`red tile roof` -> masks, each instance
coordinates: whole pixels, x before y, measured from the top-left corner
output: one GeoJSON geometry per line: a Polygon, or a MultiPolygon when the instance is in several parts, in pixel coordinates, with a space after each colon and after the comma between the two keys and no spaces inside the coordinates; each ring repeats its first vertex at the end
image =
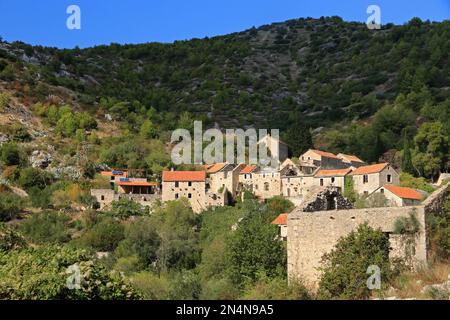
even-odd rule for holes
{"type": "Polygon", "coordinates": [[[337,156],[332,153],[319,150],[317,150],[311,149],[311,151],[321,156],[328,157],[328,158],[332,158],[339,159],[337,156]]]}
{"type": "Polygon", "coordinates": [[[390,164],[386,163],[381,163],[379,164],[378,164],[363,166],[357,168],[350,174],[355,175],[368,174],[381,172],[384,169],[390,164]]]}
{"type": "Polygon", "coordinates": [[[417,200],[422,200],[422,194],[416,190],[411,188],[406,187],[402,187],[389,184],[388,184],[383,187],[399,197],[402,198],[417,200]]]}
{"type": "Polygon", "coordinates": [[[137,181],[120,181],[116,183],[120,186],[156,186],[159,184],[155,182],[137,181]]]}
{"type": "Polygon", "coordinates": [[[314,175],[317,176],[344,176],[350,172],[351,172],[351,169],[349,168],[345,168],[347,169],[342,169],[324,170],[320,170],[314,175]]]}
{"type": "Polygon", "coordinates": [[[282,213],[284,214],[280,214],[277,218],[272,221],[272,224],[281,225],[286,225],[287,223],[288,213],[282,213]]]}
{"type": "Polygon", "coordinates": [[[358,157],[354,155],[340,154],[339,153],[338,157],[349,161],[364,163],[364,161],[359,158],[358,157]]]}
{"type": "Polygon", "coordinates": [[[226,163],[217,163],[213,164],[207,164],[203,166],[207,173],[215,173],[223,169],[226,165],[226,163]]]}
{"type": "Polygon", "coordinates": [[[170,182],[181,181],[194,181],[201,182],[206,180],[206,172],[204,171],[163,171],[162,177],[162,181],[170,182]]]}
{"type": "Polygon", "coordinates": [[[246,165],[240,172],[240,174],[247,174],[252,172],[258,167],[255,165],[246,165]]]}

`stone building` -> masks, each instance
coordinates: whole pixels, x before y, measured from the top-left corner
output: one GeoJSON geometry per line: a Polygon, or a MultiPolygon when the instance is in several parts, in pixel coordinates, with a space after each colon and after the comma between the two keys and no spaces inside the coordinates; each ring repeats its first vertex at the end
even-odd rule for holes
{"type": "Polygon", "coordinates": [[[268,150],[268,156],[271,156],[278,159],[280,165],[284,160],[288,158],[288,145],[282,141],[278,139],[278,140],[275,139],[269,134],[266,135],[257,142],[258,145],[263,144],[268,150]]]}
{"type": "Polygon", "coordinates": [[[321,276],[320,269],[322,256],[332,250],[340,238],[346,236],[352,231],[357,229],[359,225],[366,223],[374,229],[380,228],[390,239],[390,258],[401,258],[408,262],[412,268],[417,269],[427,263],[427,245],[425,221],[425,215],[431,213],[442,213],[444,209],[444,202],[449,193],[449,183],[434,192],[421,205],[405,207],[392,207],[357,209],[339,210],[329,210],[309,212],[304,212],[298,207],[288,215],[287,228],[288,276],[290,280],[301,279],[309,288],[316,289],[321,276]],[[394,234],[394,226],[397,219],[402,218],[408,218],[411,214],[415,215],[420,225],[419,229],[413,236],[412,241],[404,241],[403,237],[412,237],[410,236],[394,234]]]}
{"type": "Polygon", "coordinates": [[[276,196],[281,195],[281,176],[279,171],[270,167],[266,167],[258,170],[252,173],[253,187],[253,194],[257,197],[264,200],[276,196]]]}
{"type": "Polygon", "coordinates": [[[206,209],[211,206],[222,206],[228,203],[226,186],[223,190],[211,191],[207,185],[207,178],[206,171],[163,171],[162,178],[162,202],[180,199],[182,197],[187,198],[194,212],[198,213],[206,209]]]}
{"type": "Polygon", "coordinates": [[[345,181],[346,176],[352,171],[349,167],[345,169],[323,169],[317,171],[314,176],[314,184],[319,186],[324,187],[330,186],[339,188],[342,193],[344,191],[345,181]]]}
{"type": "Polygon", "coordinates": [[[376,164],[359,167],[354,170],[350,173],[353,179],[353,187],[356,192],[367,196],[379,188],[387,184],[397,185],[400,183],[399,179],[399,175],[394,169],[394,168],[387,163],[379,163],[381,164],[376,164]]]}
{"type": "Polygon", "coordinates": [[[347,165],[343,163],[341,159],[332,153],[319,150],[310,149],[300,156],[300,161],[308,164],[313,165],[322,169],[339,169],[347,167],[347,165]]]}
{"type": "Polygon", "coordinates": [[[419,205],[423,199],[423,195],[418,191],[412,188],[402,187],[388,184],[379,188],[372,193],[369,197],[371,197],[376,194],[380,193],[384,195],[388,201],[388,206],[410,206],[419,205]]]}
{"type": "Polygon", "coordinates": [[[282,213],[275,219],[270,223],[277,225],[278,225],[279,229],[279,235],[283,241],[287,239],[287,223],[288,213],[282,213]]]}
{"type": "Polygon", "coordinates": [[[355,168],[366,165],[366,163],[355,155],[348,155],[346,154],[340,153],[336,156],[341,159],[344,164],[345,164],[349,167],[353,167],[355,168]]]}

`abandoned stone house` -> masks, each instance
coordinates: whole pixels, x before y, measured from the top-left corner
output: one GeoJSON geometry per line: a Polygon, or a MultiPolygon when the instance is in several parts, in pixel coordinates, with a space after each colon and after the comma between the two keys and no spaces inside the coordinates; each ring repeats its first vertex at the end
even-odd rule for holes
{"type": "MultiPolygon", "coordinates": [[[[321,274],[320,269],[322,256],[333,249],[340,238],[357,229],[359,225],[366,223],[373,228],[382,230],[389,239],[390,245],[389,257],[401,259],[413,269],[417,269],[427,264],[427,231],[425,219],[426,215],[432,213],[442,214],[445,202],[449,193],[449,182],[431,195],[422,204],[413,206],[355,209],[347,208],[335,210],[324,210],[308,211],[301,207],[295,208],[287,217],[286,226],[287,230],[288,276],[290,281],[300,279],[304,284],[313,289],[317,289],[321,274]],[[395,222],[400,218],[408,218],[413,214],[419,223],[419,229],[413,234],[395,234],[395,222]]],[[[389,188],[384,187],[385,191],[389,188]]]]}

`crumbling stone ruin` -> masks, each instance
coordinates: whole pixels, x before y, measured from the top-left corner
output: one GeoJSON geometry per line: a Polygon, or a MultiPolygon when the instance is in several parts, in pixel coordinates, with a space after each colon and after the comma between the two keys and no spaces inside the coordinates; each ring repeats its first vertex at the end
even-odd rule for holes
{"type": "Polygon", "coordinates": [[[353,205],[348,199],[343,196],[338,188],[329,186],[323,189],[318,192],[311,194],[303,203],[298,210],[305,212],[324,211],[329,210],[333,210],[354,209],[353,205]]]}

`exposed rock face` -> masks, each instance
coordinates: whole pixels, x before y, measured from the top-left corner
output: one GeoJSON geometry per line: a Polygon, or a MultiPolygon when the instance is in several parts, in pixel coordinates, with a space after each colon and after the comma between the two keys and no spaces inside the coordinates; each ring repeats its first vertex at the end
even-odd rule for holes
{"type": "Polygon", "coordinates": [[[309,212],[331,210],[335,210],[352,209],[354,208],[352,203],[340,193],[339,189],[335,187],[327,187],[313,196],[306,200],[301,206],[301,211],[305,212],[309,212]]]}
{"type": "Polygon", "coordinates": [[[9,140],[8,136],[5,134],[0,133],[0,145],[3,143],[10,141],[9,140]]]}
{"type": "Polygon", "coordinates": [[[44,169],[48,167],[51,163],[53,159],[51,155],[48,153],[44,151],[40,150],[36,150],[32,152],[32,154],[29,159],[30,163],[33,168],[39,168],[44,169]]]}
{"type": "Polygon", "coordinates": [[[50,168],[49,171],[56,177],[54,178],[60,179],[64,177],[67,177],[72,180],[77,180],[81,178],[82,176],[82,170],[73,166],[67,166],[65,167],[50,168]]]}

